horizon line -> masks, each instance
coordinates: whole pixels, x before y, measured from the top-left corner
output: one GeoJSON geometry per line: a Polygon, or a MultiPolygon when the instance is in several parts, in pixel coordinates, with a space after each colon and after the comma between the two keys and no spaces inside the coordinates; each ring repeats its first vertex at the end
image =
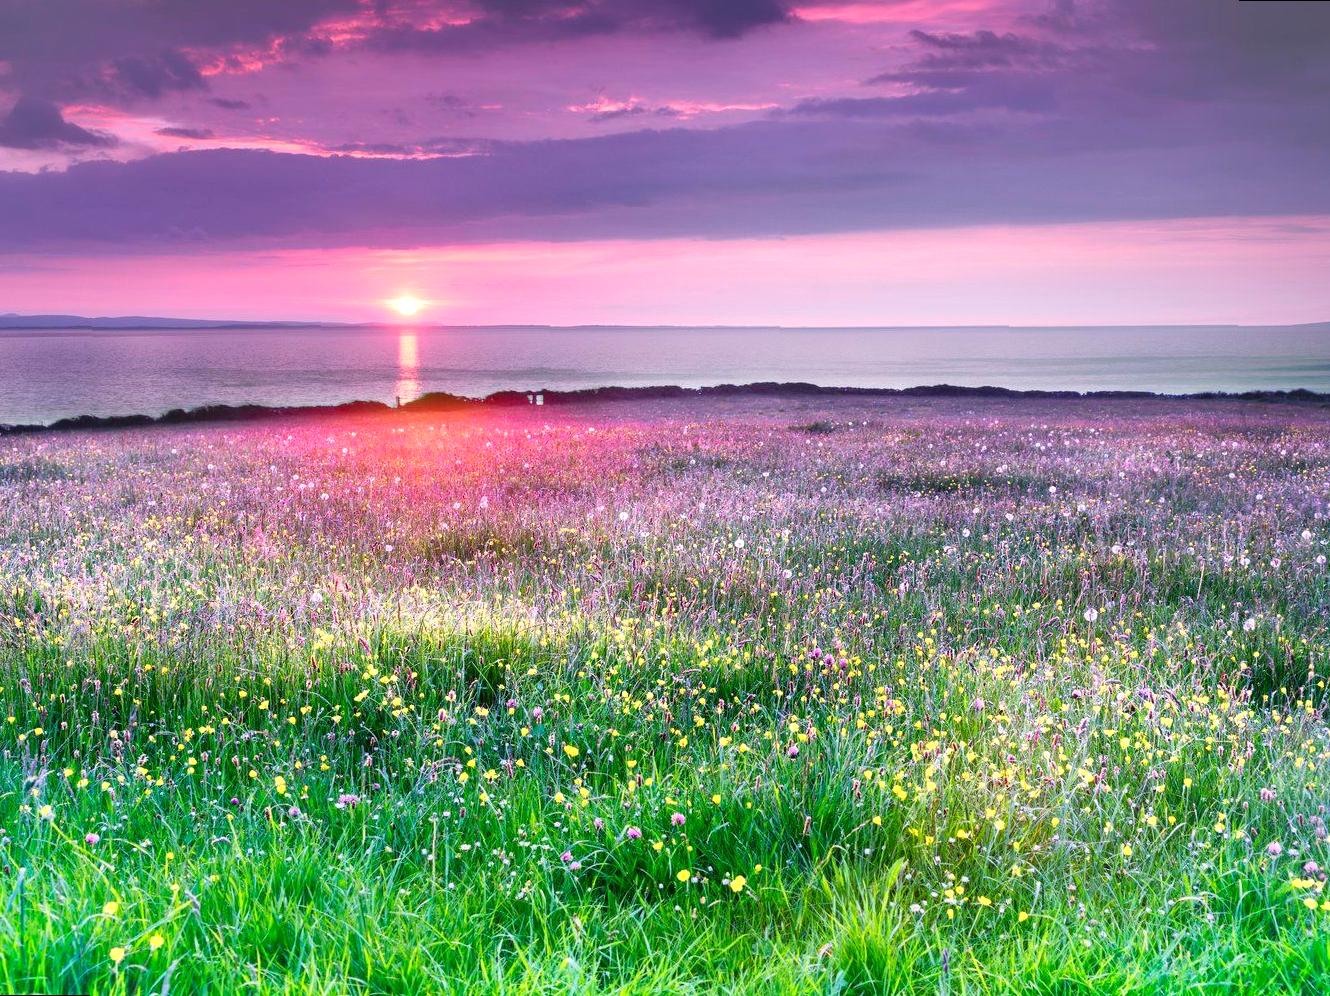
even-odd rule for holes
{"type": "Polygon", "coordinates": [[[0,332],[13,331],[49,332],[72,331],[222,331],[251,328],[266,329],[385,329],[411,331],[455,329],[466,330],[497,330],[520,329],[563,331],[621,329],[631,331],[712,329],[730,331],[930,331],[1079,330],[1172,329],[1294,329],[1330,326],[1330,318],[1303,322],[1198,322],[1080,323],[1074,322],[1031,324],[1008,323],[803,325],[772,324],[652,323],[633,324],[595,323],[552,324],[523,322],[471,324],[431,322],[372,321],[352,322],[310,319],[199,319],[164,316],[128,315],[91,316],[51,314],[25,314],[0,312],[0,332]],[[28,326],[21,321],[41,322],[28,326]],[[139,322],[144,324],[99,324],[139,322]]]}

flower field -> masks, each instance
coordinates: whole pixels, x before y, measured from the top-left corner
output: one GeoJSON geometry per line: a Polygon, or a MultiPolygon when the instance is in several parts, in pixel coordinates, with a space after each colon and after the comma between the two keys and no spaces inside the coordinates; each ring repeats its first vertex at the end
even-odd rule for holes
{"type": "Polygon", "coordinates": [[[1323,993],[1330,989],[1330,733],[1325,714],[1330,578],[1330,410],[1304,406],[1209,402],[765,401],[391,415],[0,438],[0,990],[117,993],[1323,993]]]}

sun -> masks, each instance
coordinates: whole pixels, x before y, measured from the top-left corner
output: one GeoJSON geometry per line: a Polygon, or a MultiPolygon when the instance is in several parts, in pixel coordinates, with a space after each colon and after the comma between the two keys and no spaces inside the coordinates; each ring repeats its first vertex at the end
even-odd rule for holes
{"type": "Polygon", "coordinates": [[[408,293],[404,293],[385,302],[387,306],[401,316],[409,318],[415,316],[426,306],[426,302],[408,293]]]}

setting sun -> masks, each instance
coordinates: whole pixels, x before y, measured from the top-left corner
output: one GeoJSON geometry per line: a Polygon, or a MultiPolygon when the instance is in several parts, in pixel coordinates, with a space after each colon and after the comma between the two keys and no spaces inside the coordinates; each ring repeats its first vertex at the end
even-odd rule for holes
{"type": "Polygon", "coordinates": [[[425,306],[426,302],[410,294],[403,294],[386,302],[387,306],[403,317],[412,317],[418,314],[425,306]]]}

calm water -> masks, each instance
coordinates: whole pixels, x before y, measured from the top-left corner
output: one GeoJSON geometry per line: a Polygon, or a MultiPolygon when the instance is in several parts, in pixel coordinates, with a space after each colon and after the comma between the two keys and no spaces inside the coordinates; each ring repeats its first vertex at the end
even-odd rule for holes
{"type": "Polygon", "coordinates": [[[78,414],[158,414],[171,408],[217,403],[322,404],[358,399],[390,401],[434,390],[477,396],[501,389],[569,389],[608,385],[707,384],[799,380],[825,385],[902,387],[941,383],[1051,389],[1142,389],[1165,392],[1300,387],[1330,392],[1330,325],[1297,328],[939,329],[547,329],[513,328],[144,330],[140,331],[0,331],[0,423],[43,422],[78,414]]]}

